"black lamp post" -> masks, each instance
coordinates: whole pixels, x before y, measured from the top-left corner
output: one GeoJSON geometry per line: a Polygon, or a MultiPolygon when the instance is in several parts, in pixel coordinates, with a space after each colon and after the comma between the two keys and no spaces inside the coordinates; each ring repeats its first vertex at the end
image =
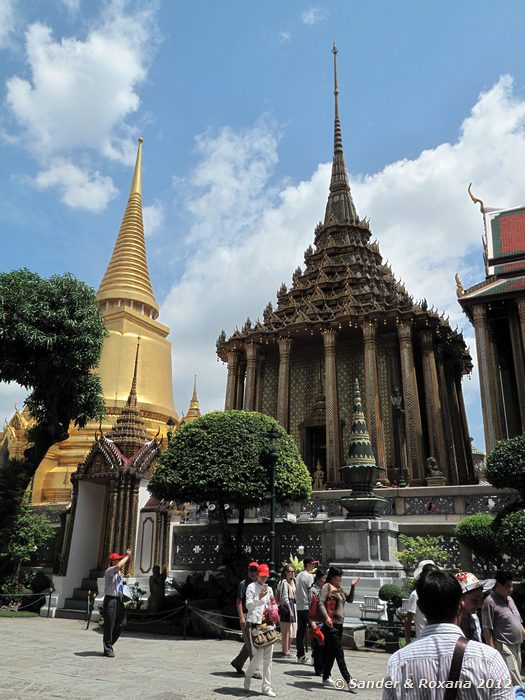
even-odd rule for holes
{"type": "Polygon", "coordinates": [[[402,407],[402,395],[400,389],[396,387],[392,390],[391,397],[391,401],[394,408],[396,420],[396,424],[398,436],[399,454],[400,470],[399,487],[406,487],[405,473],[406,467],[405,461],[404,440],[403,423],[404,411],[402,407]]]}
{"type": "Polygon", "coordinates": [[[275,569],[275,508],[276,504],[275,495],[275,478],[276,466],[279,454],[277,447],[277,440],[279,437],[279,431],[274,424],[268,434],[270,441],[270,448],[268,452],[262,454],[260,460],[262,464],[268,467],[269,473],[270,497],[270,563],[269,561],[270,576],[268,580],[268,585],[275,591],[278,581],[275,569]]]}
{"type": "Polygon", "coordinates": [[[175,425],[175,421],[173,417],[169,415],[168,421],[167,419],[166,424],[168,427],[167,433],[168,447],[170,443],[172,438],[173,432],[173,428],[175,425]]]}

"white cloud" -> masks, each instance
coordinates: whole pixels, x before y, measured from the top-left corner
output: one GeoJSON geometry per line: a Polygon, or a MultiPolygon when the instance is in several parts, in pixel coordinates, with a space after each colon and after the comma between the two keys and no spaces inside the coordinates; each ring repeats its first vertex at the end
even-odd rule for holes
{"type": "Polygon", "coordinates": [[[79,12],[80,8],[80,0],[61,0],[67,11],[68,10],[71,14],[75,14],[79,12]]]}
{"type": "Polygon", "coordinates": [[[106,157],[132,163],[131,154],[123,150],[121,140],[129,129],[124,120],[138,110],[140,102],[136,88],[145,78],[148,33],[135,18],[126,19],[114,14],[103,25],[89,33],[85,41],[75,38],[65,38],[58,42],[54,40],[52,30],[44,24],[36,23],[29,26],[26,35],[26,53],[31,72],[31,80],[18,76],[7,79],[7,102],[29,141],[30,146],[40,158],[77,149],[96,149],[106,157]]]}
{"type": "Polygon", "coordinates": [[[15,28],[15,8],[13,0],[0,0],[0,49],[8,47],[10,44],[12,34],[15,28]]]}
{"type": "Polygon", "coordinates": [[[35,185],[41,189],[56,187],[60,192],[62,201],[69,207],[84,209],[93,212],[99,212],[105,209],[109,201],[116,196],[117,190],[114,186],[111,178],[101,175],[98,171],[90,174],[65,159],[56,159],[48,169],[39,173],[35,179],[35,185]]]}
{"type": "MultiPolygon", "coordinates": [[[[201,406],[206,410],[223,407],[226,369],[214,359],[215,340],[222,326],[229,334],[249,316],[255,321],[269,299],[275,302],[275,292],[282,281],[289,283],[293,269],[302,262],[303,251],[313,240],[314,226],[323,215],[328,191],[331,164],[320,164],[310,179],[295,185],[276,187],[272,179],[278,156],[278,130],[272,123],[262,122],[252,129],[237,133],[225,128],[218,134],[205,134],[198,138],[199,165],[183,187],[187,211],[192,223],[185,244],[188,260],[183,276],[173,287],[163,306],[161,319],[174,329],[175,400],[178,408],[186,411],[191,391],[191,379],[195,371],[199,379],[201,406]]],[[[456,301],[453,273],[458,269],[466,285],[480,280],[482,273],[480,242],[483,225],[479,211],[468,199],[465,188],[472,180],[476,194],[499,206],[523,204],[522,165],[525,158],[525,101],[513,96],[511,78],[504,77],[490,90],[482,95],[461,127],[457,142],[425,150],[417,158],[393,163],[374,175],[350,176],[358,212],[370,217],[373,234],[378,238],[384,258],[388,258],[396,275],[404,280],[410,293],[449,313],[452,325],[457,322],[466,329],[466,339],[475,358],[472,329],[456,301]]],[[[478,384],[475,376],[465,383],[466,398],[480,434],[478,384]]]]}
{"type": "Polygon", "coordinates": [[[304,24],[312,26],[320,22],[325,20],[327,15],[325,11],[319,8],[315,7],[311,7],[303,12],[301,18],[304,24]]]}
{"type": "Polygon", "coordinates": [[[283,42],[285,42],[289,41],[291,37],[291,33],[287,31],[280,31],[278,35],[280,40],[283,42]]]}
{"type": "Polygon", "coordinates": [[[143,206],[143,215],[144,229],[146,237],[150,237],[163,225],[165,217],[164,212],[164,205],[158,200],[157,200],[151,205],[143,206]]]}
{"type": "MultiPolygon", "coordinates": [[[[6,82],[6,101],[16,126],[4,138],[12,143],[16,138],[19,145],[28,148],[42,168],[52,159],[64,159],[78,170],[87,161],[108,159],[130,165],[134,163],[136,127],[133,120],[140,106],[138,88],[146,78],[155,37],[154,19],[158,4],[152,1],[143,10],[133,11],[126,0],[115,0],[105,4],[101,15],[85,36],[71,36],[55,40],[52,28],[38,21],[27,28],[25,49],[29,75],[12,75],[6,82]]],[[[84,180],[90,187],[90,201],[87,208],[97,211],[115,194],[110,178],[84,171],[84,180]]],[[[84,201],[64,182],[62,199],[70,206],[86,206],[84,201]]],[[[63,0],[72,13],[80,6],[78,0],[63,0]]],[[[70,182],[77,179],[78,173],[71,171],[64,177],[70,182]]],[[[50,176],[41,173],[36,180],[45,183],[50,176]]],[[[54,179],[59,178],[56,168],[52,168],[54,179]]]]}

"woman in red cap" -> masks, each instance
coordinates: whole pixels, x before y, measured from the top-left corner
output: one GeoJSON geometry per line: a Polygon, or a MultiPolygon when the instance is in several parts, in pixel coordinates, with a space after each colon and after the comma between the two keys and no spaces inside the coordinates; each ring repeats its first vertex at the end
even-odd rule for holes
{"type": "MultiPolygon", "coordinates": [[[[246,605],[247,611],[246,620],[249,626],[253,628],[262,623],[264,610],[273,601],[273,593],[267,582],[270,572],[267,564],[258,564],[257,580],[248,586],[246,592],[246,605]]],[[[262,694],[271,697],[276,697],[276,693],[272,687],[271,680],[273,644],[262,648],[257,648],[252,644],[253,656],[245,673],[244,688],[249,692],[252,678],[257,668],[262,669],[262,694]]]]}
{"type": "Polygon", "coordinates": [[[119,638],[123,624],[125,624],[125,610],[122,598],[122,577],[121,573],[132,554],[129,548],[124,556],[117,553],[110,554],[108,558],[108,567],[105,572],[105,594],[103,602],[103,617],[104,621],[103,650],[104,656],[109,657],[115,657],[113,646],[119,638]]]}

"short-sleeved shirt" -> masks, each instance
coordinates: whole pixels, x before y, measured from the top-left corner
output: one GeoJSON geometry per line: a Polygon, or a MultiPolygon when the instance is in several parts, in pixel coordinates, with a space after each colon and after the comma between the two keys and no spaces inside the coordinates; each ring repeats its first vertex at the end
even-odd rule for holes
{"type": "Polygon", "coordinates": [[[122,578],[120,570],[118,566],[110,566],[106,571],[104,576],[105,582],[105,594],[110,596],[117,597],[121,595],[121,585],[122,578]]]}
{"type": "Polygon", "coordinates": [[[304,570],[297,575],[296,584],[296,602],[298,610],[309,610],[309,592],[314,581],[314,575],[304,570]]]}
{"type": "Polygon", "coordinates": [[[421,611],[417,604],[418,598],[417,592],[415,589],[410,595],[408,604],[407,611],[414,615],[415,637],[419,638],[427,625],[427,620],[425,616],[421,611]]]}
{"type": "Polygon", "coordinates": [[[492,591],[484,601],[482,609],[482,627],[491,630],[495,640],[501,643],[512,645],[520,644],[523,640],[523,624],[518,610],[511,596],[504,598],[492,591]]]}
{"type": "Polygon", "coordinates": [[[237,599],[241,601],[244,614],[247,612],[246,605],[246,590],[248,586],[252,581],[248,578],[244,578],[239,584],[237,592],[237,599]]]}

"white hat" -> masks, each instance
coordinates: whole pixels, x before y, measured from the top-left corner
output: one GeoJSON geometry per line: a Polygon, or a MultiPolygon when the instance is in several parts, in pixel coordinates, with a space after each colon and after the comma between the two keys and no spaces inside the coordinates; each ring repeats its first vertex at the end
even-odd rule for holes
{"type": "Polygon", "coordinates": [[[413,578],[417,581],[421,574],[423,569],[426,565],[432,565],[437,566],[433,560],[422,560],[419,564],[414,573],[414,577],[413,578]]]}

